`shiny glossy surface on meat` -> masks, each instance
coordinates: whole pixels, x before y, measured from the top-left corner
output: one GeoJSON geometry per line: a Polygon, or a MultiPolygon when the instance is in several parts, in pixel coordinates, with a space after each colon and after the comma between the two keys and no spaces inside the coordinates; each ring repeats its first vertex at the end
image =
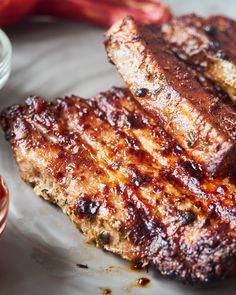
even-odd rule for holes
{"type": "Polygon", "coordinates": [[[206,76],[207,76],[227,91],[235,104],[236,102],[236,26],[236,22],[225,17],[221,16],[212,16],[206,19],[193,15],[186,15],[174,19],[162,27],[162,31],[166,41],[170,43],[177,55],[182,59],[198,66],[202,68],[206,76]]]}
{"type": "Polygon", "coordinates": [[[129,260],[139,261],[143,266],[152,265],[164,274],[187,282],[204,281],[236,274],[236,214],[235,185],[228,179],[217,178],[213,180],[204,176],[200,168],[187,158],[183,150],[156,124],[155,120],[146,114],[126,89],[114,88],[93,98],[85,100],[75,96],[58,99],[52,103],[46,102],[42,98],[34,97],[27,99],[25,104],[12,107],[2,112],[0,118],[6,137],[10,142],[23,179],[34,187],[35,192],[48,200],[57,203],[90,240],[96,241],[97,245],[116,253],[129,260]]]}
{"type": "Polygon", "coordinates": [[[105,43],[108,55],[117,68],[132,93],[146,111],[150,112],[160,123],[164,128],[188,153],[196,162],[201,164],[205,170],[212,174],[229,172],[229,168],[235,168],[236,150],[236,134],[235,130],[236,118],[235,112],[228,106],[223,103],[219,104],[219,99],[206,91],[196,80],[183,62],[179,61],[164,43],[160,36],[158,37],[157,32],[153,32],[149,27],[143,26],[137,23],[131,18],[127,18],[115,23],[107,33],[107,38],[105,43]]]}

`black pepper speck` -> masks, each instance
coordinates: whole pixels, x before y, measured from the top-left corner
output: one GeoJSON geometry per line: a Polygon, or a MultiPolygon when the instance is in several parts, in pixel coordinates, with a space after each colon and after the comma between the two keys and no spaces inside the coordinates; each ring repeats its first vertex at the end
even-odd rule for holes
{"type": "Polygon", "coordinates": [[[99,237],[99,241],[104,245],[108,245],[110,242],[110,236],[109,232],[105,231],[101,233],[99,237]]]}
{"type": "Polygon", "coordinates": [[[215,36],[217,32],[217,30],[214,26],[210,26],[208,25],[204,27],[204,31],[207,35],[211,36],[215,36]]]}
{"type": "Polygon", "coordinates": [[[135,93],[135,96],[140,97],[145,97],[147,95],[148,91],[146,88],[139,88],[141,89],[137,89],[135,93]]]}
{"type": "Polygon", "coordinates": [[[226,60],[229,58],[227,54],[224,52],[220,50],[216,53],[216,57],[226,60]]]}

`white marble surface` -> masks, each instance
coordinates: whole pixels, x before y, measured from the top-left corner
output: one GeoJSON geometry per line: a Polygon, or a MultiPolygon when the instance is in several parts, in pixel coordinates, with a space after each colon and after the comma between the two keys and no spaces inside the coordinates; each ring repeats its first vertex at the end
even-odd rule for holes
{"type": "MultiPolygon", "coordinates": [[[[35,196],[30,188],[25,185],[19,178],[10,150],[1,133],[0,140],[0,172],[5,178],[10,190],[11,198],[10,214],[6,231],[0,239],[0,295],[17,295],[55,294],[59,295],[90,294],[101,294],[100,287],[109,287],[113,290],[113,294],[153,294],[163,295],[176,294],[214,295],[227,294],[235,294],[236,286],[234,280],[213,284],[203,287],[197,287],[185,286],[176,282],[172,282],[153,273],[132,273],[127,270],[127,263],[107,253],[83,243],[84,239],[61,212],[35,196]],[[147,276],[153,279],[151,285],[148,289],[138,289],[131,286],[135,279],[141,276],[147,276]],[[89,271],[76,268],[75,263],[88,263],[89,271]],[[108,266],[114,266],[113,271],[107,271],[108,266]]],[[[29,21],[6,30],[13,44],[13,63],[12,74],[6,86],[0,93],[0,108],[23,101],[29,94],[37,94],[49,99],[58,96],[74,93],[86,97],[91,96],[114,85],[123,85],[114,68],[107,62],[103,46],[103,29],[88,25],[75,23],[29,21]]],[[[236,1],[230,0],[221,1],[217,0],[199,1],[181,0],[164,1],[173,5],[173,10],[176,14],[194,12],[204,15],[210,14],[223,13],[236,18],[236,1]]]]}
{"type": "Polygon", "coordinates": [[[236,17],[236,1],[234,0],[165,0],[161,2],[163,2],[167,3],[172,7],[172,11],[176,14],[180,14],[191,13],[193,12],[200,15],[205,16],[212,14],[223,14],[230,17],[235,19],[236,17]]]}

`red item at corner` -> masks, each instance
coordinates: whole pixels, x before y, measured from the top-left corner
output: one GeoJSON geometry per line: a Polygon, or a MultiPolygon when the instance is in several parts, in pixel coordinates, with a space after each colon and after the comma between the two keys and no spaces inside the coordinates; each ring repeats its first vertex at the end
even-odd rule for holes
{"type": "Polygon", "coordinates": [[[143,23],[158,24],[168,21],[171,17],[171,14],[168,6],[152,0],[98,0],[66,0],[63,1],[59,0],[41,0],[36,8],[36,11],[41,13],[74,20],[81,20],[95,23],[103,26],[108,27],[121,18],[129,15],[134,17],[138,21],[143,23]]]}
{"type": "Polygon", "coordinates": [[[32,12],[32,11],[35,6],[39,1],[40,0],[1,0],[0,3],[0,26],[6,26],[15,23],[19,21],[27,15],[32,12]]]}
{"type": "Polygon", "coordinates": [[[154,24],[159,24],[165,22],[171,18],[170,10],[168,6],[159,2],[152,0],[23,0],[0,0],[0,26],[6,26],[18,22],[26,16],[32,13],[36,14],[47,15],[68,19],[82,21],[90,22],[107,27],[120,18],[129,15],[134,17],[139,22],[154,24]]]}

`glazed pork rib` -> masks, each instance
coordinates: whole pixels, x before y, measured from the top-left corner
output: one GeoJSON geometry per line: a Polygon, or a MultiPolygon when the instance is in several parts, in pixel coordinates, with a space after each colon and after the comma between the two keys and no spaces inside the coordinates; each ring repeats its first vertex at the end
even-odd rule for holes
{"type": "Polygon", "coordinates": [[[188,282],[205,282],[211,279],[219,278],[236,274],[236,236],[235,187],[227,178],[210,180],[203,175],[199,167],[189,160],[180,146],[173,141],[140,106],[131,96],[127,89],[114,88],[93,98],[85,100],[74,96],[48,102],[38,97],[28,98],[25,104],[10,107],[1,113],[0,122],[5,132],[6,138],[10,141],[22,178],[33,187],[35,192],[45,199],[58,204],[71,219],[77,227],[82,229],[88,240],[95,241],[97,245],[118,254],[126,259],[138,262],[144,266],[151,265],[155,267],[163,274],[188,282]]]}
{"type": "Polygon", "coordinates": [[[182,59],[202,69],[205,75],[218,84],[227,91],[233,102],[236,104],[236,22],[228,18],[221,16],[212,16],[205,19],[193,14],[173,18],[173,20],[162,26],[161,30],[165,39],[171,46],[175,53],[182,59]]]}
{"type": "Polygon", "coordinates": [[[219,102],[219,98],[214,96],[206,91],[191,74],[187,67],[183,62],[179,61],[169,49],[160,36],[149,27],[136,23],[132,18],[128,17],[113,25],[107,33],[105,44],[109,58],[116,66],[119,72],[134,96],[139,101],[143,108],[154,116],[164,128],[188,153],[195,161],[203,166],[204,170],[212,174],[222,173],[223,174],[231,169],[235,170],[236,148],[236,132],[235,128],[236,120],[236,115],[234,110],[223,102],[219,102]]]}

